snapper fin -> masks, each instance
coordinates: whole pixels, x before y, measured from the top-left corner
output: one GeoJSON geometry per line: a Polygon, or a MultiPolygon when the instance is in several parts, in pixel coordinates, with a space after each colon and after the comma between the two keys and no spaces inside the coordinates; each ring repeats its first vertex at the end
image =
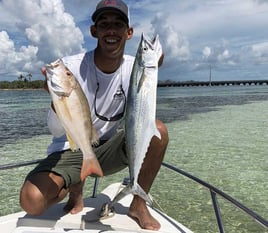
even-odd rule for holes
{"type": "Polygon", "coordinates": [[[98,146],[99,144],[99,137],[97,132],[95,128],[95,127],[92,126],[91,135],[92,133],[91,138],[91,144],[94,146],[98,146]]]}
{"type": "Polygon", "coordinates": [[[81,171],[80,177],[82,181],[85,180],[85,179],[87,176],[95,174],[97,176],[101,177],[103,176],[103,172],[101,167],[97,159],[95,158],[94,157],[96,157],[94,154],[94,156],[92,159],[92,156],[90,159],[86,159],[84,155],[83,156],[83,161],[81,171]]]}
{"type": "Polygon", "coordinates": [[[66,135],[66,136],[70,146],[70,148],[73,152],[78,150],[79,148],[78,147],[71,137],[67,132],[66,135]]]}

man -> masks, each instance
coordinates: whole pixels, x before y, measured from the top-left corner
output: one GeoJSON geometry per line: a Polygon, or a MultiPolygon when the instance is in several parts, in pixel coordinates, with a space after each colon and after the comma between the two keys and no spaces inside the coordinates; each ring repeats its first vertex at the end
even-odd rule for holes
{"type": "MultiPolygon", "coordinates": [[[[96,50],[85,53],[63,58],[65,64],[77,78],[88,99],[92,115],[92,120],[100,138],[100,146],[94,149],[105,176],[114,173],[128,166],[128,159],[125,152],[124,131],[117,132],[124,109],[134,57],[123,54],[126,41],[132,38],[133,28],[129,26],[128,7],[122,0],[105,1],[101,0],[97,6],[92,18],[94,24],[90,28],[92,36],[98,40],[96,50]]],[[[71,152],[65,133],[57,118],[52,106],[48,115],[48,125],[54,139],[48,148],[48,156],[34,170],[29,173],[21,190],[20,201],[22,208],[31,215],[40,215],[52,205],[62,200],[69,192],[69,199],[64,210],[73,214],[80,212],[84,207],[82,193],[84,182],[80,180],[80,173],[82,162],[82,152],[71,152]]],[[[152,138],[151,142],[139,175],[138,181],[142,188],[148,193],[161,165],[168,142],[168,132],[162,121],[156,120],[157,126],[161,136],[161,140],[156,137],[152,138]]],[[[135,219],[143,229],[158,230],[160,226],[159,222],[151,216],[143,199],[135,195],[129,209],[129,216],[135,219]]],[[[42,71],[45,76],[44,67],[42,71]]]]}

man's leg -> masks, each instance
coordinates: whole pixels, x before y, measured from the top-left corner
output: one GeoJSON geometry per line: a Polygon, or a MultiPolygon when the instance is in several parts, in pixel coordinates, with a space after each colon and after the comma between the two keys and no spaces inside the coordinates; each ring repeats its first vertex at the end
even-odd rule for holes
{"type": "Polygon", "coordinates": [[[80,183],[71,185],[69,189],[64,189],[64,179],[60,176],[53,173],[44,172],[40,172],[33,175],[28,178],[25,182],[21,190],[20,197],[20,202],[21,206],[28,214],[33,215],[39,215],[45,212],[50,206],[59,202],[64,199],[69,191],[69,200],[64,208],[65,211],[74,214],[80,212],[83,208],[82,190],[84,183],[80,183]]]}
{"type": "MultiPolygon", "coordinates": [[[[161,121],[157,120],[157,127],[161,135],[161,140],[155,136],[152,139],[145,158],[139,175],[138,182],[145,192],[149,193],[150,189],[155,178],[159,170],[165,154],[169,139],[168,138],[168,134],[167,130],[165,126],[161,121]]],[[[129,215],[138,221],[138,222],[142,228],[150,230],[159,230],[161,224],[157,220],[152,217],[147,208],[146,203],[143,199],[136,195],[135,195],[129,209],[129,215]]]]}
{"type": "Polygon", "coordinates": [[[58,202],[62,200],[67,194],[68,190],[64,189],[64,181],[62,177],[54,174],[55,173],[41,172],[32,175],[27,179],[22,187],[20,195],[20,203],[22,208],[29,214],[34,215],[38,215],[42,214],[45,210],[53,204],[58,202]]]}
{"type": "Polygon", "coordinates": [[[66,204],[64,208],[64,211],[68,213],[75,214],[83,210],[84,205],[83,198],[83,189],[85,181],[81,182],[80,183],[71,185],[69,189],[69,199],[66,204]]]}
{"type": "MultiPolygon", "coordinates": [[[[40,163],[28,176],[21,190],[20,199],[21,207],[28,213],[34,215],[39,215],[52,205],[62,200],[69,193],[69,199],[63,210],[72,214],[80,212],[84,206],[82,194],[84,183],[80,179],[80,174],[83,156],[81,152],[73,152],[67,151],[65,152],[57,152],[54,154],[49,156],[40,163]],[[55,172],[42,172],[45,171],[49,171],[52,170],[55,172]],[[70,187],[66,190],[65,186],[70,187]]],[[[95,149],[95,152],[106,175],[112,174],[126,167],[128,162],[126,155],[125,157],[124,142],[124,132],[122,131],[101,146],[95,149]]]]}
{"type": "Polygon", "coordinates": [[[80,179],[81,166],[83,157],[81,152],[73,152],[66,150],[68,151],[56,152],[42,160],[28,175],[25,182],[22,187],[20,195],[20,199],[21,207],[28,213],[32,215],[39,215],[43,213],[52,205],[64,199],[69,192],[69,200],[66,205],[65,210],[72,213],[76,213],[83,209],[83,205],[82,192],[83,184],[80,179]]]}

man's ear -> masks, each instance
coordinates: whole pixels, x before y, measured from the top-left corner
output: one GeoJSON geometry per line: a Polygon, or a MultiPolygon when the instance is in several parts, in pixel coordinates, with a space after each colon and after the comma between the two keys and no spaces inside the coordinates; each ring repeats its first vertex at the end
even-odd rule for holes
{"type": "Polygon", "coordinates": [[[132,27],[129,27],[127,33],[127,40],[131,39],[133,35],[134,31],[132,27]]]}
{"type": "Polygon", "coordinates": [[[90,30],[92,37],[97,38],[97,30],[95,25],[91,25],[90,30]]]}

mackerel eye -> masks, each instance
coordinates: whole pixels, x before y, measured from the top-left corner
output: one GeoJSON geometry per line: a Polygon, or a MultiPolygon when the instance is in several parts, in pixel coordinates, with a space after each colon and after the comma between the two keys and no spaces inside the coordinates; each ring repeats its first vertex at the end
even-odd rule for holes
{"type": "Polygon", "coordinates": [[[148,51],[148,49],[149,48],[145,47],[144,46],[143,51],[147,52],[145,51],[148,51]]]}

